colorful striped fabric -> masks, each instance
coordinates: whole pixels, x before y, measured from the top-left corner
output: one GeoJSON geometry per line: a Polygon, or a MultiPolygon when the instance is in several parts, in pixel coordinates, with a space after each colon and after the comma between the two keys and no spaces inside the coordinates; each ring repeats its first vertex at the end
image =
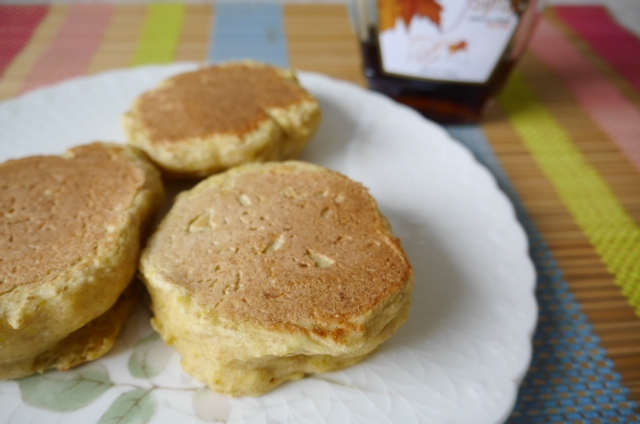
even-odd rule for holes
{"type": "Polygon", "coordinates": [[[47,11],[45,6],[6,6],[0,13],[0,76],[2,76],[7,66],[22,49],[29,39],[36,26],[40,23],[47,11]]]}
{"type": "Polygon", "coordinates": [[[64,23],[59,29],[26,76],[20,91],[27,91],[41,86],[48,85],[69,78],[83,75],[87,72],[92,56],[101,43],[104,32],[109,24],[114,7],[110,5],[104,4],[93,6],[82,4],[77,4],[70,7],[64,23]]]}
{"type": "Polygon", "coordinates": [[[222,3],[216,7],[216,17],[210,50],[209,59],[214,62],[243,59],[253,59],[278,66],[289,67],[289,62],[281,6],[274,4],[252,4],[222,3]]]}
{"type": "MultiPolygon", "coordinates": [[[[525,57],[481,125],[453,126],[447,129],[491,171],[516,208],[518,218],[529,236],[531,256],[538,272],[537,298],[540,308],[539,324],[534,337],[534,354],[531,368],[522,385],[510,423],[640,423],[640,171],[640,40],[617,24],[603,7],[584,6],[549,8],[525,57]]],[[[177,61],[219,61],[248,58],[325,73],[362,84],[358,42],[350,27],[346,6],[224,2],[219,4],[57,4],[49,6],[0,6],[0,100],[72,77],[122,67],[177,61]]]]}
{"type": "Polygon", "coordinates": [[[633,34],[620,27],[602,7],[583,7],[577,8],[557,7],[557,13],[575,32],[588,42],[592,49],[603,57],[627,79],[636,89],[640,91],[640,56],[638,52],[640,48],[640,40],[633,34]]]}
{"type": "Polygon", "coordinates": [[[178,4],[169,4],[159,3],[150,5],[148,15],[145,21],[139,41],[131,63],[133,65],[140,65],[154,63],[168,63],[173,61],[179,40],[179,36],[182,30],[184,18],[185,6],[178,4]]]}

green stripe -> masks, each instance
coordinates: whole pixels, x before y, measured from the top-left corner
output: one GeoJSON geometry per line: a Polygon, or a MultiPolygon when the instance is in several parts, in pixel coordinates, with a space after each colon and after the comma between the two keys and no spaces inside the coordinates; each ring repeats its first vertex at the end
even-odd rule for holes
{"type": "Polygon", "coordinates": [[[139,65],[153,63],[167,63],[173,61],[178,44],[184,20],[185,12],[185,6],[181,4],[171,4],[162,3],[158,4],[153,4],[149,6],[148,16],[145,23],[137,49],[134,54],[131,65],[139,65]]]}
{"type": "Polygon", "coordinates": [[[507,114],[514,128],[556,190],[559,196],[581,229],[587,236],[609,271],[614,275],[616,282],[621,288],[640,317],[640,229],[599,173],[587,160],[582,153],[575,145],[570,136],[552,115],[538,100],[519,73],[515,73],[499,98],[499,102],[507,114]]]}

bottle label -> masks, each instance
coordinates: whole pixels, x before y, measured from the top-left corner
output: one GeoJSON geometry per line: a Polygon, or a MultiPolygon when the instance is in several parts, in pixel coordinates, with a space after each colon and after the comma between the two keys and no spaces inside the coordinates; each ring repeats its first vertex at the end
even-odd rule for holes
{"type": "Polygon", "coordinates": [[[511,0],[378,0],[378,9],[379,21],[378,34],[382,67],[385,73],[431,80],[472,83],[484,83],[488,80],[503,54],[518,24],[519,16],[513,9],[511,0]]]}

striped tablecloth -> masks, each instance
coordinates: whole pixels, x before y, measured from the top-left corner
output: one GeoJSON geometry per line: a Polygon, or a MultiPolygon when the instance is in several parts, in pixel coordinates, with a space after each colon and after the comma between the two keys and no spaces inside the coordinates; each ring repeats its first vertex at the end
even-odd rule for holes
{"type": "MultiPolygon", "coordinates": [[[[518,218],[529,235],[532,257],[538,272],[537,295],[540,309],[539,324],[535,334],[533,362],[519,392],[518,401],[509,423],[640,423],[640,373],[640,40],[620,27],[603,8],[581,6],[548,8],[528,51],[510,81],[480,125],[449,127],[453,136],[468,147],[493,174],[516,207],[518,218]]],[[[364,85],[358,46],[344,5],[260,4],[221,3],[217,5],[164,3],[145,5],[100,4],[0,6],[0,99],[7,99],[36,88],[69,78],[127,66],[178,61],[213,61],[249,57],[279,65],[316,71],[364,85]]]]}

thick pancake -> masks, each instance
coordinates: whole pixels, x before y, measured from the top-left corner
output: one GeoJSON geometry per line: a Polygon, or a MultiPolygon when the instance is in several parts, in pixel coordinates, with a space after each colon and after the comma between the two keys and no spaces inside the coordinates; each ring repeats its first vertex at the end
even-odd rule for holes
{"type": "Polygon", "coordinates": [[[286,380],[299,378],[305,373],[326,371],[357,362],[393,333],[406,320],[412,283],[411,266],[372,197],[363,186],[324,168],[300,162],[286,162],[242,166],[205,180],[189,192],[182,194],[143,252],[141,269],[154,301],[155,326],[167,341],[176,345],[183,356],[183,366],[216,390],[234,395],[259,394],[286,380]]]}
{"type": "Polygon", "coordinates": [[[7,379],[17,378],[36,373],[41,373],[49,369],[57,369],[61,371],[65,371],[83,363],[97,359],[105,355],[113,346],[119,333],[127,319],[136,307],[142,291],[142,286],[138,281],[129,285],[126,290],[122,293],[114,305],[104,313],[70,334],[60,341],[53,347],[41,353],[35,358],[29,358],[9,363],[0,363],[0,375],[7,379]]]}
{"type": "Polygon", "coordinates": [[[95,143],[74,148],[61,156],[40,156],[10,161],[0,165],[0,300],[0,365],[28,360],[55,346],[59,341],[105,312],[112,306],[135,274],[142,228],[152,213],[158,208],[163,197],[163,190],[159,174],[139,150],[130,147],[95,143]]]}
{"type": "Polygon", "coordinates": [[[125,114],[123,122],[131,143],[145,150],[156,163],[171,176],[202,177],[247,162],[289,159],[298,155],[319,124],[320,110],[317,101],[298,84],[292,72],[252,62],[239,62],[205,68],[178,75],[163,82],[159,87],[140,96],[130,111],[125,114]]]}

